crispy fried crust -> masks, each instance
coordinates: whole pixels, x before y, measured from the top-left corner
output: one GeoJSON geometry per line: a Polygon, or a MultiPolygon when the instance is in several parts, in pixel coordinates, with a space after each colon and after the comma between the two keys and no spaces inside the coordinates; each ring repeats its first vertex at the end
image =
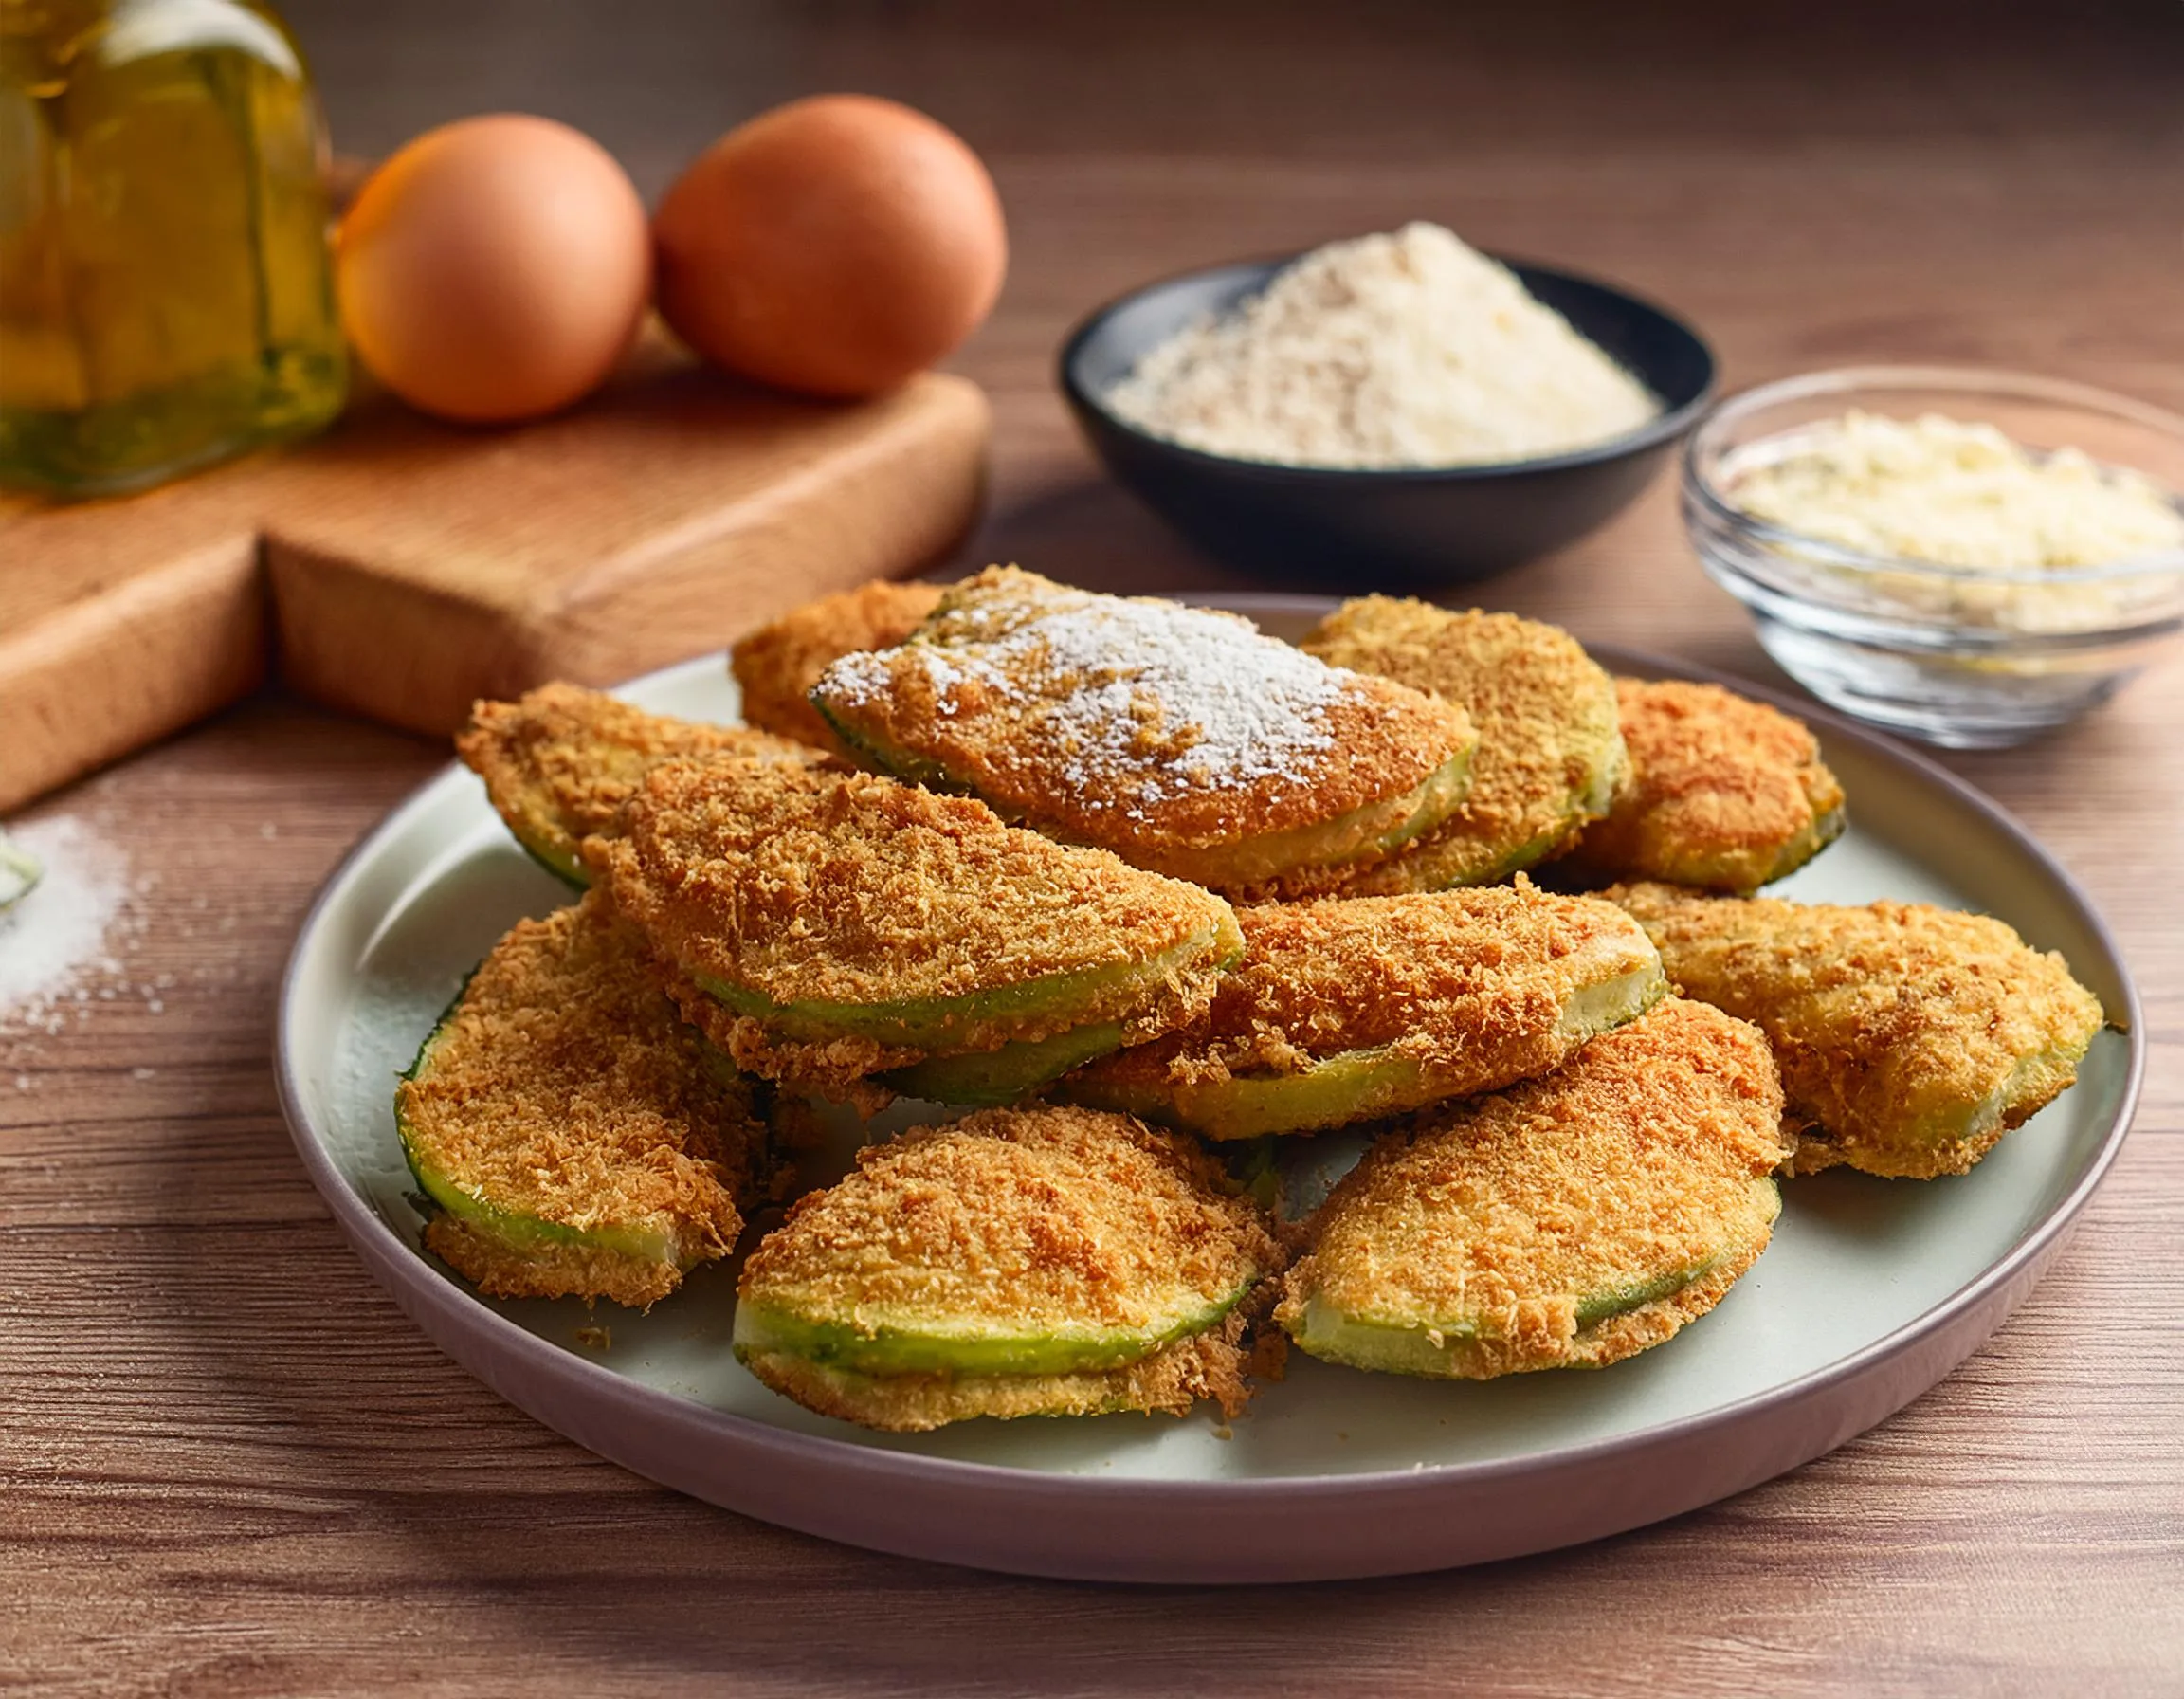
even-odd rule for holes
{"type": "Polygon", "coordinates": [[[1607,818],[1587,827],[1556,873],[1589,883],[1644,879],[1746,894],[1793,871],[1841,834],[1845,795],[1809,729],[1790,716],[1715,685],[1679,681],[1647,682],[1620,677],[1616,682],[1623,731],[1634,772],[1607,818]]]}
{"type": "Polygon", "coordinates": [[[1240,1308],[1229,1313],[1216,1331],[1178,1342],[1122,1368],[1057,1374],[950,1376],[924,1374],[875,1377],[819,1364],[783,1352],[753,1352],[742,1361],[759,1381],[816,1413],[883,1431],[917,1432],[975,1417],[1067,1416],[1130,1412],[1183,1416],[1200,1400],[1213,1400],[1229,1418],[1241,1414],[1251,1396],[1249,1353],[1244,1343],[1250,1323],[1240,1308]]]}
{"type": "Polygon", "coordinates": [[[1840,1162],[1888,1178],[1925,1178],[1965,1172],[2001,1138],[2067,1087],[2103,1016],[2098,1000],[2072,977],[2061,955],[2032,951],[2010,926],[1990,917],[1886,902],[1853,907],[1699,896],[1662,885],[1634,885],[1603,892],[1636,917],[1655,940],[1669,976],[1689,995],[1756,1023],[1774,1043],[1793,1116],[1815,1127],[1799,1144],[1792,1172],[1810,1173],[1840,1162]]]}
{"type": "Polygon", "coordinates": [[[1558,1068],[1584,1039],[1562,1023],[1574,995],[1584,986],[1658,967],[1643,929],[1608,903],[1544,893],[1527,886],[1257,906],[1238,911],[1247,947],[1243,960],[1223,977],[1208,1013],[1184,1030],[1096,1062],[1071,1077],[1071,1087],[1152,1093],[1238,1079],[1295,1076],[1341,1052],[1383,1050],[1419,1069],[1425,1092],[1407,1105],[1369,1102],[1348,1120],[1500,1087],[1558,1068]]]}
{"type": "MultiPolygon", "coordinates": [[[[989,1110],[860,1151],[857,1167],[834,1187],[806,1196],[745,1262],[738,1296],[809,1319],[870,1328],[935,1313],[989,1319],[995,1329],[1029,1335],[1072,1328],[1150,1329],[1179,1288],[1214,1306],[1275,1272],[1281,1253],[1258,1208],[1229,1188],[1219,1166],[1191,1140],[1119,1116],[1071,1107],[989,1110]]],[[[1229,1411],[1242,1404],[1244,1311],[1235,1309],[1217,1327],[1115,1370],[1035,1376],[857,1375],[821,1367],[776,1352],[753,1353],[748,1365],[769,1384],[812,1408],[882,1428],[920,1428],[978,1415],[1078,1414],[1113,1409],[1184,1411],[1198,1398],[1216,1398],[1229,1411]]]]}
{"type": "MultiPolygon", "coordinates": [[[[1203,854],[1277,834],[1304,833],[1363,812],[1390,810],[1386,831],[1411,817],[1417,793],[1469,750],[1475,737],[1465,710],[1387,681],[1325,668],[1232,615],[1162,600],[1095,595],[1010,568],[993,568],[954,588],[908,644],[876,654],[847,656],[828,669],[812,694],[819,707],[881,759],[926,767],[1058,837],[1111,848],[1138,866],[1189,876],[1203,871],[1203,854]]],[[[1341,854],[1375,854],[1344,837],[1341,854]]]]}
{"type": "Polygon", "coordinates": [[[744,638],[732,650],[731,669],[741,690],[743,717],[751,725],[824,749],[848,754],[832,729],[809,702],[809,694],[828,666],[846,653],[889,649],[902,642],[940,601],[942,587],[918,582],[875,581],[801,606],[744,638]]]}
{"type": "Polygon", "coordinates": [[[923,1051],[846,1033],[829,1040],[799,1040],[784,1035],[759,1017],[736,1014],[663,955],[653,956],[655,980],[675,1004],[682,1018],[733,1059],[737,1067],[797,1091],[847,1105],[866,1120],[885,1109],[898,1095],[872,1076],[925,1059],[923,1051]]]}
{"type": "Polygon", "coordinates": [[[1403,1329],[1448,1328],[1441,1373],[1469,1379],[1559,1366],[1599,1366],[1663,1341],[1718,1299],[1767,1244],[1777,1204],[1769,1177],[1783,1158],[1781,1088],[1765,1038],[1755,1029],[1702,1005],[1674,998],[1589,1045],[1561,1071],[1494,1096],[1427,1111],[1381,1140],[1337,1187],[1310,1228],[1311,1251],[1290,1270],[1276,1318],[1295,1336],[1315,1300],[1352,1319],[1403,1329]],[[1685,1270],[1694,1276],[1666,1294],[1585,1326],[1578,1312],[1588,1297],[1647,1288],[1685,1270]],[[1456,1338],[1457,1322],[1478,1326],[1479,1338],[1456,1338]]]}
{"type": "Polygon", "coordinates": [[[613,830],[622,807],[645,773],[666,759],[724,755],[778,760],[794,766],[820,761],[819,752],[762,732],[687,722],[644,712],[603,693],[556,682],[537,688],[515,703],[481,702],[474,706],[470,726],[455,740],[459,757],[483,778],[492,804],[523,846],[563,877],[581,878],[577,846],[585,837],[613,830]]]}
{"type": "Polygon", "coordinates": [[[936,795],[876,776],[720,760],[669,763],[648,774],[625,813],[626,838],[590,840],[584,851],[621,912],[644,931],[684,1008],[752,1070],[838,1095],[862,1076],[934,1054],[984,1050],[1096,1021],[1121,1021],[1133,1037],[1150,1037],[1197,1014],[1210,999],[1235,921],[1226,903],[1193,886],[1132,868],[1106,852],[1065,847],[1002,823],[982,802],[936,795]],[[961,998],[1077,974],[1089,977],[1065,1009],[963,1016],[944,1052],[908,1050],[846,1034],[834,1043],[786,1043],[778,1022],[713,1010],[689,982],[700,976],[742,989],[777,1006],[901,1004],[961,998]],[[1183,952],[1156,985],[1128,972],[1174,952],[1183,952]]]}
{"type": "Polygon", "coordinates": [[[595,1243],[518,1244],[483,1226],[443,1213],[427,1225],[426,1244],[485,1291],[502,1296],[584,1295],[645,1306],[674,1288],[689,1266],[728,1254],[757,1190],[764,1141],[751,1082],[736,1074],[681,1021],[653,980],[641,941],[612,920],[595,895],[545,920],[520,922],[482,963],[430,1046],[428,1065],[398,1087],[397,1118],[415,1162],[438,1172],[494,1212],[576,1233],[663,1234],[674,1249],[664,1258],[644,1258],[595,1243]]]}
{"type": "MultiPolygon", "coordinates": [[[[643,1261],[621,1251],[579,1242],[514,1244],[491,1228],[441,1213],[428,1219],[422,1234],[424,1246],[488,1296],[605,1299],[643,1311],[680,1287],[683,1272],[671,1260],[643,1261]]],[[[741,1227],[740,1215],[719,1225],[719,1250],[709,1241],[699,1262],[711,1261],[726,1255],[741,1227]]]]}
{"type": "Polygon", "coordinates": [[[1384,895],[1488,883],[1537,863],[1604,809],[1629,767],[1620,732],[1613,682],[1565,631],[1508,614],[1454,612],[1415,600],[1374,595],[1346,602],[1305,636],[1301,647],[1333,665],[1381,675],[1465,705],[1479,732],[1469,794],[1445,823],[1375,866],[1293,875],[1246,894],[1252,900],[1326,895],[1384,895]]]}
{"type": "MultiPolygon", "coordinates": [[[[1689,1323],[1710,1311],[1764,1251],[1771,1237],[1771,1224],[1768,1232],[1747,1245],[1727,1252],[1704,1273],[1665,1297],[1578,1330],[1553,1367],[1600,1368],[1666,1342],[1689,1323]]],[[[1480,1342],[1475,1347],[1480,1364],[1492,1366],[1488,1378],[1542,1365],[1524,1361],[1522,1349],[1506,1349],[1498,1342],[1480,1342]]]]}

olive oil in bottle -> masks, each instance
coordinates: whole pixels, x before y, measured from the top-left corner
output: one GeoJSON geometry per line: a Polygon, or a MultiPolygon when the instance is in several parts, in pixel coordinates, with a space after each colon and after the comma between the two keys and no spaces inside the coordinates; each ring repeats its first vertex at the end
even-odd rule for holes
{"type": "Polygon", "coordinates": [[[321,118],[302,59],[278,16],[255,0],[0,0],[0,480],[66,496],[102,494],[155,483],[267,441],[311,431],[332,419],[342,402],[347,372],[332,282],[321,118]]]}

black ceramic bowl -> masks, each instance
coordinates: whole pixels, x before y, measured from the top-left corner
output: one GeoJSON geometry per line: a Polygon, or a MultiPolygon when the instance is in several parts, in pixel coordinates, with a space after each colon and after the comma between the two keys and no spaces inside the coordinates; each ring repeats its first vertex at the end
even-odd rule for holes
{"type": "Polygon", "coordinates": [[[1708,346],[1687,324],[1647,301],[1593,280],[1504,259],[1529,291],[1645,383],[1665,404],[1665,412],[1637,430],[1585,449],[1545,458],[1445,468],[1370,470],[1304,467],[1240,460],[1192,449],[1149,434],[1107,411],[1103,397],[1149,349],[1203,314],[1219,315],[1261,289],[1290,259],[1224,265],[1155,283],[1097,310],[1070,335],[1060,356],[1060,381],[1080,425],[1112,474],[1196,543],[1237,565],[1331,589],[1425,588],[1484,576],[1550,552],[1597,528],[1635,498],[1709,403],[1716,367],[1708,346]]]}

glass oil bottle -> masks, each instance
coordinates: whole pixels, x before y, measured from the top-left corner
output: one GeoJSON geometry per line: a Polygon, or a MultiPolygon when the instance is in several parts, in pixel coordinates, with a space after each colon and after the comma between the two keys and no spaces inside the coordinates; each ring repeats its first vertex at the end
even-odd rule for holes
{"type": "Polygon", "coordinates": [[[342,403],[347,374],[331,274],[323,124],[303,61],[278,15],[255,0],[0,0],[0,480],[63,496],[106,494],[155,483],[265,442],[311,431],[332,419],[342,403]]]}

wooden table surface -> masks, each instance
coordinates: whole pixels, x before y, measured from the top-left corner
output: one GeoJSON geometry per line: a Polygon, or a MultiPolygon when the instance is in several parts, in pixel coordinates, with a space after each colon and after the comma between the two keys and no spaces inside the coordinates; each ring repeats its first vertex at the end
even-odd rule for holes
{"type": "MultiPolygon", "coordinates": [[[[446,752],[269,696],[29,812],[81,815],[123,846],[143,879],[120,993],[60,1034],[0,1038],[0,1681],[55,1692],[321,1693],[399,1686],[415,1691],[1093,1692],[2177,1693],[2184,1676],[2184,668],[2174,662],[2102,712],[2030,749],[1949,762],[2005,801],[2084,879],[2119,929],[2145,993],[2154,1060],[2136,1132],[2057,1270],[1990,1344],[1902,1416],[1793,1475],[1670,1524],[1584,1548],[1464,1573],[1278,1591],[1127,1590],[985,1577],[834,1547],[677,1497],[595,1459],[509,1408],[430,1347],[362,1272],[289,1149],[268,1069],[277,976],[313,891],[346,848],[446,752]]],[[[1431,215],[1487,245],[1615,276],[1688,312],[1717,341],[1731,385],[1868,357],[1982,361],[2085,378],[2184,408],[2184,12],[2173,5],[1937,9],[1709,8],[1053,8],[927,6],[563,8],[290,0],[343,148],[373,153],[432,120],[499,106],[546,110],[592,128],[657,192],[682,155],[757,105],[810,88],[865,87],[927,105],[989,155],[1010,211],[1016,258],[999,313],[956,364],[991,388],[998,414],[992,516],[962,564],[1001,557],[1105,587],[1234,586],[1097,476],[1050,387],[1051,351],[1076,314],[1146,276],[1431,215]]],[[[1484,589],[1490,603],[1767,678],[1739,612],[1692,564],[1665,483],[1606,533],[1484,589]]]]}

